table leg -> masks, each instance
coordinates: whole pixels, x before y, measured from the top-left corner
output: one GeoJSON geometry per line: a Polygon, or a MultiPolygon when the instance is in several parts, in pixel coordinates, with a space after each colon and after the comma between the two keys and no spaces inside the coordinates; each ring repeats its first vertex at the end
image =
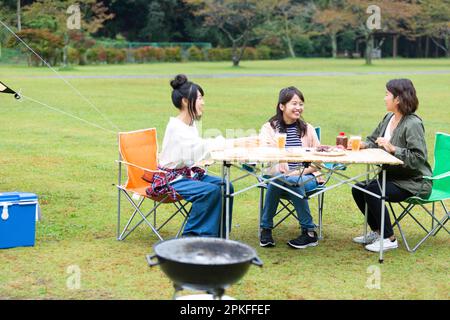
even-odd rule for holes
{"type": "Polygon", "coordinates": [[[260,239],[261,233],[261,225],[262,215],[264,203],[264,191],[265,191],[263,187],[260,188],[259,202],[258,225],[258,239],[260,239]]]}
{"type": "Polygon", "coordinates": [[[382,172],[382,185],[381,212],[381,219],[380,246],[380,252],[379,263],[383,263],[383,252],[384,232],[385,217],[386,211],[385,213],[386,185],[386,171],[383,167],[382,172]]]}
{"type": "MultiPolygon", "coordinates": [[[[364,230],[364,243],[366,243],[367,232],[368,220],[368,206],[366,202],[365,205],[365,213],[364,230]]],[[[369,173],[367,173],[366,178],[366,184],[370,183],[369,182],[369,180],[370,176],[369,173]]],[[[370,172],[370,165],[367,165],[367,172],[370,172]]]]}
{"type": "Polygon", "coordinates": [[[222,183],[221,188],[222,200],[221,211],[220,228],[219,232],[220,238],[224,238],[223,229],[223,225],[225,213],[224,207],[226,206],[222,205],[225,203],[225,193],[226,191],[224,187],[226,185],[225,182],[225,167],[226,163],[224,160],[222,163],[221,169],[221,173],[222,183]]]}
{"type": "Polygon", "coordinates": [[[226,228],[225,233],[225,239],[229,239],[230,223],[229,219],[230,215],[230,174],[231,168],[230,164],[227,163],[225,166],[225,188],[226,192],[225,199],[225,224],[226,228]]]}

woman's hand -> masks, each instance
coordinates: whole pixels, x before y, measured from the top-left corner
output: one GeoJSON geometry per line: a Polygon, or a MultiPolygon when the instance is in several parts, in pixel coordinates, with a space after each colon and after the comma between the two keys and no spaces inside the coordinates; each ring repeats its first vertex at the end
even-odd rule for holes
{"type": "Polygon", "coordinates": [[[375,142],[381,147],[382,147],[388,152],[392,154],[394,154],[396,149],[396,147],[390,143],[387,139],[383,137],[379,137],[375,142]]]}
{"type": "Polygon", "coordinates": [[[289,167],[287,162],[280,162],[278,165],[278,171],[283,174],[287,173],[289,171],[289,167]]]}

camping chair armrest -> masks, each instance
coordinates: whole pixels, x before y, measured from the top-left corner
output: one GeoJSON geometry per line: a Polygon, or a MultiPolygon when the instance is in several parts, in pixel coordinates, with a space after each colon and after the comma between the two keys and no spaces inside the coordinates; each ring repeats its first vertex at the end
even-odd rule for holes
{"type": "Polygon", "coordinates": [[[155,170],[149,169],[136,165],[132,163],[126,162],[127,161],[116,160],[116,162],[129,166],[131,166],[145,171],[153,173],[167,173],[166,171],[160,170],[155,170]]]}
{"type": "Polygon", "coordinates": [[[420,195],[422,191],[426,180],[430,180],[434,181],[435,180],[439,180],[445,178],[450,177],[450,172],[447,172],[433,177],[431,176],[423,176],[422,184],[421,185],[419,191],[413,196],[419,197],[420,199],[420,195]]]}
{"type": "Polygon", "coordinates": [[[445,178],[450,177],[450,171],[433,177],[431,176],[423,176],[424,179],[431,180],[439,180],[445,178]]]}

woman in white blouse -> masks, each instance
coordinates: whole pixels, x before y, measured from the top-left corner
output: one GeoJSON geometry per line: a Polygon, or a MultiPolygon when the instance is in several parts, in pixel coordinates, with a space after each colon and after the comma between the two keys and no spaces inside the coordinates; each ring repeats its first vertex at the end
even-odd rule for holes
{"type": "MultiPolygon", "coordinates": [[[[146,192],[150,195],[157,196],[169,192],[175,197],[177,192],[187,201],[192,203],[190,214],[183,232],[183,236],[195,236],[216,237],[220,236],[221,203],[222,205],[221,189],[222,179],[206,174],[204,170],[196,166],[200,161],[208,159],[212,150],[225,148],[226,141],[222,136],[212,139],[204,139],[200,136],[196,124],[202,116],[204,107],[204,90],[198,85],[189,81],[186,76],[179,74],[170,83],[173,89],[172,94],[172,102],[179,111],[178,117],[171,117],[166,128],[159,160],[160,168],[168,173],[162,175],[154,175],[150,186],[146,192]]],[[[233,198],[230,198],[230,208],[232,208],[233,198]]],[[[230,190],[233,194],[233,187],[230,183],[230,190]]]]}

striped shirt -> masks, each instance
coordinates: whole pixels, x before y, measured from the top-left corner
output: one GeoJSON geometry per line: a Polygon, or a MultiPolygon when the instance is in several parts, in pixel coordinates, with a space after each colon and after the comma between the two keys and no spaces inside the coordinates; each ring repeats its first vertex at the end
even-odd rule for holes
{"type": "MultiPolygon", "coordinates": [[[[296,122],[292,124],[286,126],[286,132],[287,134],[285,148],[299,147],[303,146],[299,135],[299,130],[296,122]]],[[[297,168],[302,163],[300,162],[288,162],[289,170],[293,170],[297,168]]]]}

